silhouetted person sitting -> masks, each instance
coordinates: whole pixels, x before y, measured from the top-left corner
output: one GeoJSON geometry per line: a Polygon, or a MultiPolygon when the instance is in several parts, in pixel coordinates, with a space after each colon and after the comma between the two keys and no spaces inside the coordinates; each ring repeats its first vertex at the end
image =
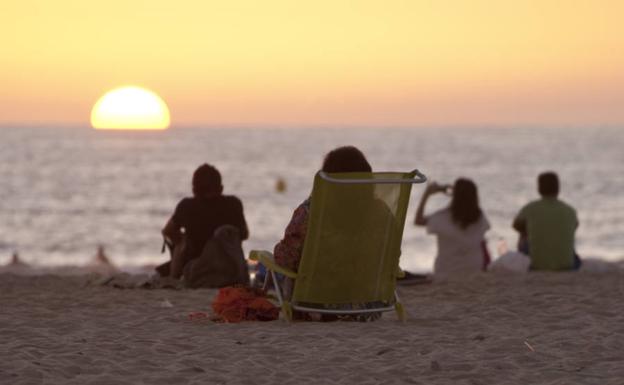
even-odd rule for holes
{"type": "Polygon", "coordinates": [[[161,232],[166,240],[173,245],[173,249],[170,266],[162,265],[157,269],[161,275],[168,275],[173,278],[180,278],[184,272],[186,283],[191,278],[198,283],[190,283],[191,287],[206,286],[216,287],[237,283],[248,283],[247,268],[242,253],[241,242],[248,238],[248,228],[244,217],[242,203],[237,197],[222,195],[223,188],[219,171],[211,165],[203,164],[194,173],[192,181],[193,196],[182,199],[178,204],[173,215],[161,232]],[[198,282],[203,279],[198,274],[208,276],[212,274],[214,278],[204,277],[204,285],[198,282]]]}
{"type": "MultiPolygon", "coordinates": [[[[288,225],[287,225],[283,239],[277,243],[274,249],[274,253],[275,261],[280,265],[296,272],[298,268],[303,252],[304,241],[306,237],[311,198],[309,196],[296,208],[288,225]]],[[[345,146],[334,149],[325,156],[322,167],[322,171],[329,173],[363,172],[372,173],[372,168],[365,156],[360,150],[352,146],[345,146]]],[[[285,291],[287,297],[289,297],[292,283],[287,280],[285,291]]]]}
{"type": "Polygon", "coordinates": [[[513,222],[513,226],[520,234],[518,249],[531,257],[530,270],[570,270],[579,269],[581,262],[574,250],[575,232],[579,224],[575,210],[564,202],[558,199],[559,189],[559,180],[557,174],[553,172],[546,172],[539,175],[538,180],[538,189],[541,199],[531,202],[523,207],[513,222]]]}

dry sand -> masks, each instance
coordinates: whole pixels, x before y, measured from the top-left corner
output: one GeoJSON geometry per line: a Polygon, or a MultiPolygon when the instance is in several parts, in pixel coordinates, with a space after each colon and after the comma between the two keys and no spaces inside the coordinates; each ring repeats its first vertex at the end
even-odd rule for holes
{"type": "Polygon", "coordinates": [[[624,274],[620,272],[605,273],[535,273],[524,275],[484,275],[462,282],[402,287],[398,290],[408,310],[409,320],[402,325],[391,312],[380,321],[369,323],[287,323],[283,321],[264,323],[216,324],[209,321],[189,321],[188,314],[194,311],[209,311],[214,290],[169,290],[119,289],[86,285],[87,277],[24,277],[7,274],[0,275],[0,384],[195,384],[324,383],[493,384],[624,384],[624,274]]]}

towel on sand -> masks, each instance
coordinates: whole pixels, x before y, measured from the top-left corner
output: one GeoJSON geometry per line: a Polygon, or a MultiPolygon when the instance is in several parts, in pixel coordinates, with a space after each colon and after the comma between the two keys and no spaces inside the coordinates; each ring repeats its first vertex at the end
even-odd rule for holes
{"type": "Polygon", "coordinates": [[[278,319],[280,310],[277,306],[273,305],[267,298],[263,289],[253,288],[238,285],[240,286],[225,287],[220,289],[212,304],[213,310],[216,316],[213,320],[224,322],[229,322],[234,323],[244,321],[269,321],[278,319]]]}

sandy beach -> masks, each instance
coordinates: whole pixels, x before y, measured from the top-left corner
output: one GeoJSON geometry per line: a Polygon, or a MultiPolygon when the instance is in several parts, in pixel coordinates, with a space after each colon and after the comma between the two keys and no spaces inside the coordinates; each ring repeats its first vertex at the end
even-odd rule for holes
{"type": "Polygon", "coordinates": [[[0,275],[0,384],[196,384],[321,383],[496,384],[624,384],[624,273],[616,271],[607,273],[536,273],[525,275],[484,275],[460,282],[400,287],[399,292],[410,316],[405,324],[399,323],[393,313],[386,313],[380,322],[288,323],[282,320],[265,323],[216,324],[210,321],[190,321],[189,312],[209,310],[215,290],[118,289],[93,285],[93,276],[32,276],[0,275]]]}

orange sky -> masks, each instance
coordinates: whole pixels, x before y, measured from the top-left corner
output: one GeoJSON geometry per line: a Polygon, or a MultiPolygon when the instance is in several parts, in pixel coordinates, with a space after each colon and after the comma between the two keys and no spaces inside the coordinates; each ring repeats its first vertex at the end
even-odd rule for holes
{"type": "Polygon", "coordinates": [[[104,92],[124,84],[142,85],[160,94],[170,107],[173,125],[383,126],[480,125],[618,125],[624,122],[624,1],[475,0],[401,1],[268,1],[110,0],[99,2],[76,0],[14,0],[0,4],[0,124],[88,124],[91,107],[104,92]]]}

